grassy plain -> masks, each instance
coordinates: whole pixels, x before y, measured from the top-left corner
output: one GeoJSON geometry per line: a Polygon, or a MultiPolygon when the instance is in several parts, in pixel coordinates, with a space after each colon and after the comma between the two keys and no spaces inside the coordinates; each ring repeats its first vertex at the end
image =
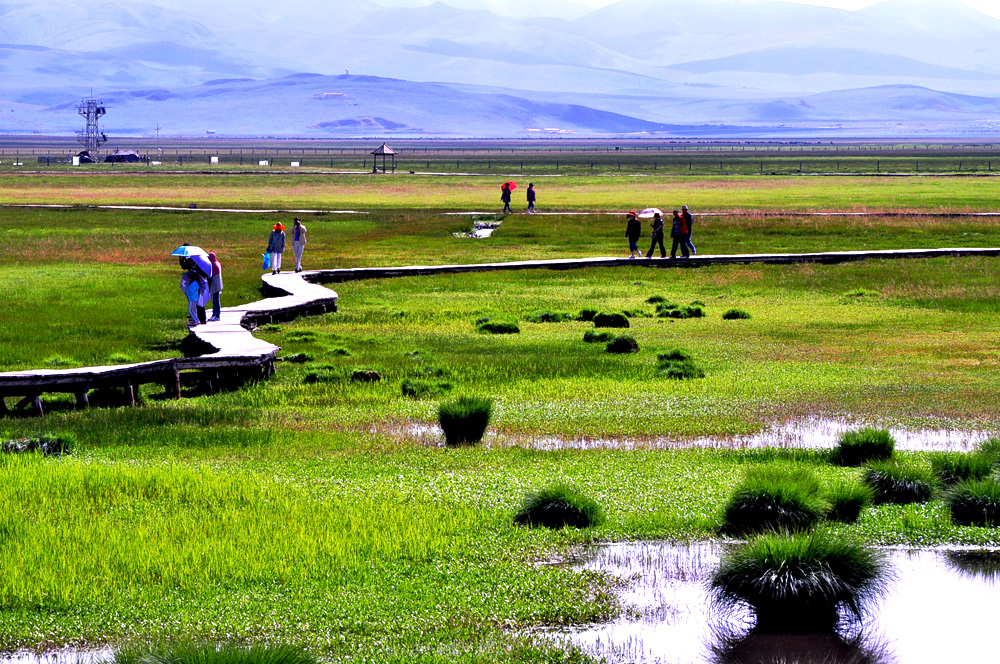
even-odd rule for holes
{"type": "MultiPolygon", "coordinates": [[[[824,484],[859,476],[859,470],[829,466],[818,452],[683,449],[690,438],[748,433],[785,418],[832,416],[913,426],[995,430],[1000,366],[996,356],[999,260],[978,258],[867,262],[832,266],[734,266],[685,270],[644,267],[425,277],[340,284],[340,312],[260,329],[259,335],[312,362],[281,365],[274,380],[217,396],[162,402],[150,391],[139,408],[78,411],[53,398],[46,419],[0,419],[0,439],[71,430],[81,442],[72,458],[0,458],[0,648],[117,643],[172,637],[298,643],[342,661],[575,661],[583,656],[540,638],[532,628],[598,620],[619,612],[615,580],[554,565],[588,542],[648,538],[700,539],[713,536],[727,496],[749,467],[811,467],[824,484]],[[446,449],[431,430],[439,400],[403,397],[403,379],[439,373],[460,393],[493,397],[496,417],[483,448],[446,449]],[[604,525],[586,532],[540,532],[511,525],[525,494],[562,481],[596,499],[608,515],[604,525]],[[533,323],[527,319],[541,310],[575,313],[584,308],[629,312],[640,352],[615,356],[582,341],[587,322],[533,323]],[[656,355],[674,348],[686,349],[707,372],[702,380],[674,381],[656,374],[656,355]],[[653,317],[649,296],[706,306],[704,319],[672,320],[653,317]],[[518,319],[520,335],[478,334],[474,322],[483,315],[518,319]],[[345,379],[358,367],[376,368],[384,379],[375,385],[345,379]],[[597,440],[637,449],[538,449],[597,440]],[[721,314],[734,307],[752,314],[749,320],[723,321],[721,314]]],[[[224,207],[348,206],[367,215],[301,214],[311,233],[305,263],[310,268],[626,254],[620,217],[594,213],[670,200],[745,213],[697,220],[695,240],[703,253],[949,246],[1000,246],[1000,228],[992,217],[787,217],[786,209],[990,210],[993,180],[644,180],[640,196],[628,180],[552,178],[539,192],[582,216],[509,216],[489,241],[454,238],[471,220],[442,214],[496,203],[482,180],[241,178],[4,178],[1,197],[35,201],[212,202],[224,207]]],[[[259,256],[270,225],[289,214],[9,208],[2,210],[5,319],[0,331],[0,370],[172,356],[185,330],[177,269],[166,254],[184,240],[219,251],[226,270],[224,305],[259,299],[259,256]]],[[[876,544],[1000,543],[995,530],[953,526],[941,502],[866,510],[857,524],[822,527],[876,544]]],[[[903,455],[929,467],[926,454],[903,455]]]]}

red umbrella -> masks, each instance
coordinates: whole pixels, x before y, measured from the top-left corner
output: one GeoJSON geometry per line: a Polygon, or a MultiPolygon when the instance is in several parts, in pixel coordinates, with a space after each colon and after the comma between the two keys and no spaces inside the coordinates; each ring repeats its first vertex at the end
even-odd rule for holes
{"type": "MultiPolygon", "coordinates": [[[[515,182],[511,181],[507,181],[509,182],[504,183],[510,190],[514,190],[517,186],[515,182]]],[[[503,188],[503,184],[502,187],[500,188],[503,188]]]]}

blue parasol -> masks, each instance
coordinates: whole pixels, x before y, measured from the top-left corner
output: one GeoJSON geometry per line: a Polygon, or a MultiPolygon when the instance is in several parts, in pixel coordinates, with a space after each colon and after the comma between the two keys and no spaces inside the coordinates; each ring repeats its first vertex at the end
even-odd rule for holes
{"type": "Polygon", "coordinates": [[[174,250],[170,255],[180,257],[207,256],[207,252],[199,247],[185,244],[174,250]]]}

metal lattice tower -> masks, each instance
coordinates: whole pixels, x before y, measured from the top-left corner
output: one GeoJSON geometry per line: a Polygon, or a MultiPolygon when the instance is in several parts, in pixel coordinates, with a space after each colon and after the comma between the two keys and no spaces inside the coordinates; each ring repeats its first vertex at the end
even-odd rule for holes
{"type": "Polygon", "coordinates": [[[83,99],[78,107],[78,114],[86,118],[86,131],[78,135],[77,139],[91,155],[94,159],[98,159],[100,152],[100,146],[107,141],[107,137],[99,130],[99,118],[107,113],[102,100],[92,99],[83,99]]]}

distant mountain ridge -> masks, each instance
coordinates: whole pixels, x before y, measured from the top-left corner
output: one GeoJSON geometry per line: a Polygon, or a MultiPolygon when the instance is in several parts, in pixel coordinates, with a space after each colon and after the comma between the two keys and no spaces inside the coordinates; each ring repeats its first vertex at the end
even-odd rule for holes
{"type": "Polygon", "coordinates": [[[626,0],[566,19],[529,14],[508,16],[489,11],[492,0],[452,0],[424,6],[384,7],[370,0],[314,1],[216,0],[194,6],[189,0],[106,1],[88,6],[64,0],[0,3],[0,132],[71,131],[79,118],[59,116],[90,91],[119,103],[105,121],[128,131],[147,131],[150,124],[170,122],[176,132],[301,135],[383,127],[385,131],[478,136],[503,131],[519,135],[548,122],[582,134],[678,131],[678,125],[778,125],[821,123],[864,123],[852,106],[825,105],[824,95],[856,100],[887,122],[927,122],[947,133],[992,132],[994,97],[1000,89],[1000,22],[951,1],[889,0],[855,12],[765,0],[626,0]],[[356,115],[352,107],[316,109],[294,73],[313,72],[368,95],[372,86],[381,87],[384,111],[371,104],[356,115]],[[886,86],[899,86],[896,106],[873,107],[875,99],[887,104],[886,86]],[[340,82],[337,76],[347,70],[369,77],[340,82]],[[226,80],[207,95],[203,83],[226,80]],[[269,114],[257,114],[258,105],[273,108],[269,114]],[[449,103],[463,112],[448,113],[449,103]]]}

